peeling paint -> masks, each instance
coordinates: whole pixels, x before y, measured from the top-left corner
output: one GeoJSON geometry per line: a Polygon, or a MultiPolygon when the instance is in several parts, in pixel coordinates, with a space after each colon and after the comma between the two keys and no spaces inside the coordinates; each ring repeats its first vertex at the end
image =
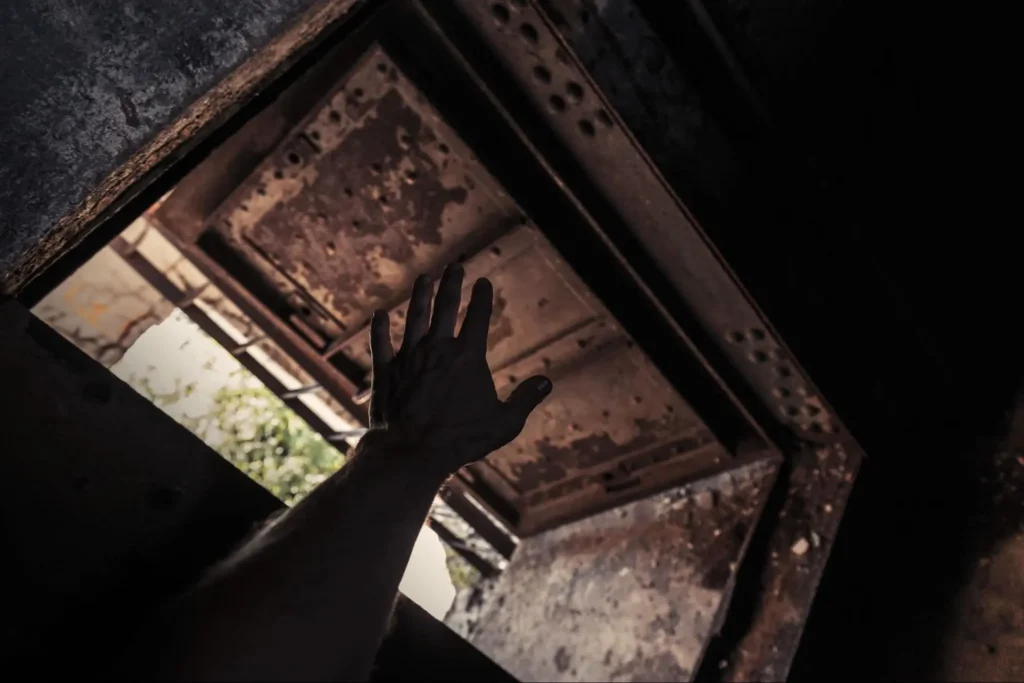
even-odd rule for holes
{"type": "Polygon", "coordinates": [[[738,481],[727,473],[688,487],[677,488],[523,540],[508,568],[498,579],[469,640],[520,680],[610,680],[687,680],[696,667],[728,597],[727,582],[715,577],[726,566],[729,576],[742,559],[749,530],[759,513],[776,474],[773,464],[759,463],[746,467],[745,479],[738,481]],[[707,491],[716,491],[718,502],[712,509],[699,509],[694,498],[707,491]],[[722,495],[722,487],[731,488],[731,495],[722,495]]]}

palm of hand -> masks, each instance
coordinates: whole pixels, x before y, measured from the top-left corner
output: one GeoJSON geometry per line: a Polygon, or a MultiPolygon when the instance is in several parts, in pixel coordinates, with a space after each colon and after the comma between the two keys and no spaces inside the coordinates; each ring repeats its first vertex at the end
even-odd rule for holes
{"type": "Polygon", "coordinates": [[[493,294],[490,283],[484,278],[476,282],[463,324],[458,336],[454,334],[460,303],[463,272],[459,265],[446,268],[438,288],[432,320],[430,316],[432,287],[429,278],[417,279],[410,302],[401,350],[395,355],[391,346],[388,315],[381,310],[375,313],[371,329],[371,348],[373,356],[373,385],[370,410],[371,429],[388,431],[416,441],[428,451],[446,475],[508,443],[520,433],[529,414],[551,390],[551,382],[539,376],[523,380],[506,402],[499,401],[486,360],[487,338],[493,294]]]}

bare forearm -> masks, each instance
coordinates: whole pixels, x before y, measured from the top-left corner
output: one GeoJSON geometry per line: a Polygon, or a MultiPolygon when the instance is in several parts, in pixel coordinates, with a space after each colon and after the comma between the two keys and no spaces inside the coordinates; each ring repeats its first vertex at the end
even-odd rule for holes
{"type": "Polygon", "coordinates": [[[177,660],[174,674],[187,678],[321,679],[366,679],[397,594],[397,589],[415,541],[443,477],[409,467],[408,462],[429,462],[430,458],[391,457],[390,450],[410,447],[375,433],[362,442],[351,462],[222,565],[183,603],[176,626],[177,660]]]}

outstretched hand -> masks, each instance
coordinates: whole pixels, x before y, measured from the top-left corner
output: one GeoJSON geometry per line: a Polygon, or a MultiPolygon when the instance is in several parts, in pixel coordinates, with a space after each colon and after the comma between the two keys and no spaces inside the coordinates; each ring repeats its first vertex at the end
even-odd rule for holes
{"type": "Polygon", "coordinates": [[[487,340],[494,292],[488,279],[477,279],[459,335],[455,334],[464,274],[460,264],[447,267],[439,284],[431,316],[432,281],[425,275],[416,280],[409,305],[401,349],[396,353],[392,349],[388,312],[376,310],[371,325],[371,348],[373,360],[373,377],[370,407],[370,432],[381,430],[420,447],[412,451],[431,460],[422,464],[444,477],[512,441],[521,432],[530,413],[550,392],[553,384],[544,376],[535,376],[521,382],[506,401],[499,401],[486,360],[487,340]]]}

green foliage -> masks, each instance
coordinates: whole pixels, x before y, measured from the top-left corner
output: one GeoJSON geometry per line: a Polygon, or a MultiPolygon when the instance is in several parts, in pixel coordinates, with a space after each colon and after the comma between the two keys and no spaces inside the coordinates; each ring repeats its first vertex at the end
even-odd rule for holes
{"type": "MultiPolygon", "coordinates": [[[[342,466],[345,457],[320,435],[311,428],[265,386],[244,385],[223,387],[213,396],[213,407],[207,414],[197,417],[184,414],[175,415],[176,419],[239,469],[289,505],[294,504],[342,466]]],[[[157,393],[148,378],[132,375],[127,382],[165,411],[195,392],[195,385],[176,380],[174,390],[157,393]]]]}
{"type": "Polygon", "coordinates": [[[446,543],[442,543],[446,556],[446,565],[453,585],[457,591],[467,588],[476,584],[480,579],[480,573],[446,543]]]}
{"type": "Polygon", "coordinates": [[[342,454],[310,427],[264,386],[235,388],[227,387],[220,389],[214,397],[214,410],[198,423],[195,433],[209,443],[226,459],[288,504],[294,504],[341,467],[344,461],[342,454]]]}

